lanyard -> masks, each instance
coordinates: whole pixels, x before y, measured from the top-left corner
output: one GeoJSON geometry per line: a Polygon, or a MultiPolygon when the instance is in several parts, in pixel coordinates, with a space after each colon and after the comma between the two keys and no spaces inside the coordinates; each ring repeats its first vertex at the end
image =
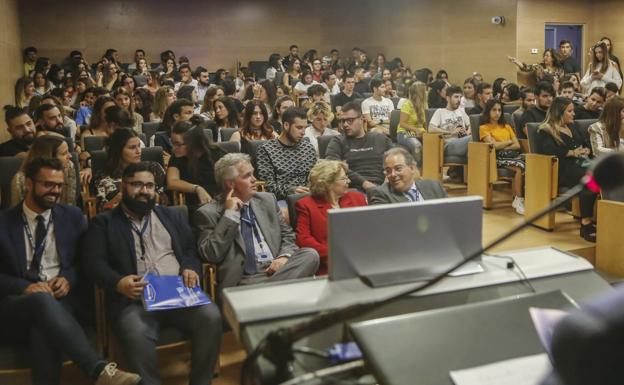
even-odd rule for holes
{"type": "Polygon", "coordinates": [[[253,233],[256,239],[258,244],[262,247],[262,242],[260,234],[256,225],[256,218],[255,214],[251,208],[251,206],[248,206],[248,211],[247,209],[248,217],[248,218],[241,216],[241,220],[249,224],[252,228],[253,233]]]}
{"type": "Polygon", "coordinates": [[[45,228],[44,239],[38,248],[37,248],[25,214],[22,213],[22,218],[25,231],[30,245],[33,251],[33,260],[37,255],[37,257],[42,255],[45,249],[47,241],[47,236],[50,226],[52,222],[52,218],[49,219],[47,224],[45,228]]]}
{"type": "Polygon", "coordinates": [[[137,226],[130,219],[130,224],[133,231],[139,236],[141,251],[142,252],[141,259],[144,260],[145,252],[146,252],[145,247],[143,236],[145,233],[150,220],[150,214],[148,214],[144,223],[143,224],[141,229],[139,230],[137,226]]]}

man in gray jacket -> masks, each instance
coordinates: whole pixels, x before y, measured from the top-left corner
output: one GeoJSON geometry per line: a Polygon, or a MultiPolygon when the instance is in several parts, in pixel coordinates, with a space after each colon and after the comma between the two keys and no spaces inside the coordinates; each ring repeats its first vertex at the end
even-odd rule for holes
{"type": "Polygon", "coordinates": [[[199,255],[206,261],[218,265],[218,280],[219,288],[298,278],[311,276],[316,273],[319,265],[319,255],[314,249],[298,247],[295,243],[295,235],[292,229],[284,220],[273,194],[256,192],[256,182],[249,156],[245,154],[231,153],[221,158],[215,165],[215,178],[223,193],[216,201],[203,206],[194,214],[194,224],[197,234],[199,255]]]}
{"type": "Polygon", "coordinates": [[[408,151],[401,147],[395,147],[385,152],[383,158],[384,172],[388,180],[380,186],[367,191],[367,196],[369,205],[410,202],[419,202],[430,199],[446,198],[448,196],[439,181],[421,179],[414,158],[408,151]]]}

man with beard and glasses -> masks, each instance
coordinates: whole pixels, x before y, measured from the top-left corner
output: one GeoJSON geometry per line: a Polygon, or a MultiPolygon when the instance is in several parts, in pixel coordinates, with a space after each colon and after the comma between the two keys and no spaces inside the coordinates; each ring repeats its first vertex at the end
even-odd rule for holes
{"type": "Polygon", "coordinates": [[[307,116],[304,110],[292,106],[282,114],[283,126],[280,136],[276,139],[269,140],[258,149],[257,155],[258,175],[260,179],[266,182],[266,190],[274,194],[278,200],[285,200],[288,195],[295,193],[309,192],[308,183],[308,174],[317,161],[316,151],[308,139],[304,137],[307,124],[307,116]]]}
{"type": "Polygon", "coordinates": [[[37,136],[46,135],[56,135],[64,137],[70,137],[70,132],[68,128],[63,125],[63,117],[58,107],[51,104],[41,104],[35,111],[34,116],[37,132],[37,136]]]}
{"type": "Polygon", "coordinates": [[[78,304],[75,288],[79,276],[75,265],[79,241],[87,226],[81,210],[76,207],[57,203],[64,185],[63,167],[59,159],[51,158],[37,158],[25,166],[26,191],[25,199],[15,207],[0,213],[0,257],[0,340],[14,344],[27,343],[31,354],[31,377],[33,385],[59,384],[63,360],[68,358],[98,385],[110,384],[127,385],[139,383],[139,375],[118,371],[115,363],[109,363],[97,356],[83,330],[74,317],[78,304]]]}
{"type": "Polygon", "coordinates": [[[141,302],[145,282],[142,278],[148,271],[162,276],[181,275],[186,287],[194,287],[200,284],[201,263],[196,254],[196,244],[188,220],[176,209],[155,205],[156,183],[148,161],[128,165],[122,175],[121,190],[122,196],[121,203],[114,209],[96,216],[91,222],[83,244],[83,255],[84,269],[92,280],[106,291],[106,309],[115,334],[123,348],[129,369],[140,374],[145,384],[160,384],[157,371],[156,345],[160,327],[172,327],[178,329],[191,339],[191,359],[190,384],[210,384],[220,348],[222,333],[222,323],[219,310],[214,303],[202,306],[147,312],[141,302]]]}
{"type": "Polygon", "coordinates": [[[24,109],[8,105],[4,106],[5,114],[5,121],[7,125],[7,130],[12,138],[0,145],[0,156],[12,156],[21,155],[25,156],[35,138],[35,126],[33,121],[24,109]]]}

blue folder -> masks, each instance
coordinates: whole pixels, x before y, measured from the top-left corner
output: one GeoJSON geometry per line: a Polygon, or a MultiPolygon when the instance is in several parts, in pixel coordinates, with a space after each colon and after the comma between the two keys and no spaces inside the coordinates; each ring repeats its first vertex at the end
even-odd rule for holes
{"type": "Polygon", "coordinates": [[[211,303],[210,298],[202,291],[201,287],[187,288],[184,284],[182,276],[159,276],[148,274],[143,277],[147,284],[144,288],[143,295],[143,300],[144,308],[148,311],[164,310],[199,306],[211,303]]]}

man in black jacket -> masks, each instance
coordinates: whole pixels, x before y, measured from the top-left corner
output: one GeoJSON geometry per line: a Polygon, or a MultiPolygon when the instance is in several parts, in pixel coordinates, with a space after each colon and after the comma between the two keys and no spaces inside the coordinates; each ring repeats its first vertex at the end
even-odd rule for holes
{"type": "Polygon", "coordinates": [[[154,271],[160,275],[181,275],[185,286],[194,287],[200,284],[199,276],[201,265],[196,255],[195,241],[187,219],[174,209],[155,205],[155,182],[148,163],[144,162],[127,166],[122,177],[122,203],[111,211],[99,215],[92,221],[85,238],[83,254],[84,268],[92,279],[106,291],[108,317],[125,351],[129,367],[141,375],[146,384],[159,384],[156,357],[156,345],[160,326],[177,328],[190,337],[192,346],[190,384],[210,384],[213,370],[219,352],[222,332],[221,319],[218,309],[214,303],[203,306],[148,312],[144,309],[140,299],[143,294],[143,274],[154,271]]]}

